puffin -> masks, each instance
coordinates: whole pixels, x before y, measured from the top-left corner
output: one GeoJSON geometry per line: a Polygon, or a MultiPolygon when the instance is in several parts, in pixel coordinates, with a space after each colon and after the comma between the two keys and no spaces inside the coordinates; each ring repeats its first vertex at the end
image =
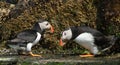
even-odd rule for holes
{"type": "Polygon", "coordinates": [[[34,56],[40,56],[42,55],[34,54],[32,53],[31,48],[39,42],[43,36],[43,35],[45,31],[45,30],[49,29],[52,34],[54,31],[53,27],[48,21],[44,20],[39,20],[34,24],[33,28],[24,30],[18,33],[15,37],[15,38],[12,39],[7,41],[8,43],[7,42],[8,47],[12,48],[17,51],[18,51],[19,54],[20,51],[24,51],[28,52],[29,55],[34,56]]]}
{"type": "Polygon", "coordinates": [[[83,54],[79,56],[81,57],[94,57],[101,54],[101,53],[106,51],[111,48],[114,44],[116,40],[117,39],[115,35],[113,35],[107,36],[102,33],[99,31],[93,28],[86,26],[72,26],[68,28],[66,28],[63,32],[62,30],[61,35],[59,43],[60,46],[64,46],[67,42],[68,41],[74,41],[84,48],[88,50],[90,52],[87,54],[83,54]]]}

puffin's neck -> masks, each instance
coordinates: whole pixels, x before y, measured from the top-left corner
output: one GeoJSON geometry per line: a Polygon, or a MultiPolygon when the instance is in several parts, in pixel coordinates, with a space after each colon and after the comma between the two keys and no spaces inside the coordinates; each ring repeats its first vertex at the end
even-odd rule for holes
{"type": "Polygon", "coordinates": [[[70,27],[70,28],[72,32],[72,36],[71,40],[73,40],[78,36],[79,36],[80,33],[78,27],[70,27]]]}
{"type": "Polygon", "coordinates": [[[37,22],[33,27],[32,29],[35,30],[40,33],[43,34],[45,32],[44,28],[43,30],[37,22]]]}

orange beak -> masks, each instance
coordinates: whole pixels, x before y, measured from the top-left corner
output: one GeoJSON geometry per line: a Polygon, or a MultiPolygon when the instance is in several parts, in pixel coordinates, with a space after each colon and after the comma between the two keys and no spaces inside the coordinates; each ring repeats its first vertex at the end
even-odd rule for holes
{"type": "Polygon", "coordinates": [[[55,32],[54,31],[54,29],[52,25],[51,27],[50,30],[51,28],[51,33],[55,32]]]}
{"type": "Polygon", "coordinates": [[[62,39],[60,39],[59,44],[61,46],[63,46],[64,45],[62,39]]]}

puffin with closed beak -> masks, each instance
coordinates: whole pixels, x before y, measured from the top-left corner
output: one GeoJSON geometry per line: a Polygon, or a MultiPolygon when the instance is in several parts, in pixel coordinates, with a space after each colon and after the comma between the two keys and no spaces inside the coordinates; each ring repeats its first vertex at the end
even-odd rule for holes
{"type": "Polygon", "coordinates": [[[11,40],[8,40],[8,44],[7,45],[12,48],[18,51],[19,53],[19,50],[27,51],[31,56],[40,56],[42,55],[34,54],[31,52],[31,48],[38,43],[41,39],[41,38],[43,35],[46,29],[50,29],[52,34],[54,31],[53,27],[52,26],[48,21],[44,20],[38,20],[35,24],[32,29],[30,29],[24,30],[17,34],[15,38],[11,40]]]}
{"type": "Polygon", "coordinates": [[[90,52],[89,54],[81,55],[79,56],[82,57],[94,57],[96,55],[101,54],[99,53],[107,50],[113,46],[117,38],[113,35],[111,36],[106,36],[102,34],[102,33],[95,29],[89,27],[83,26],[72,26],[74,27],[70,27],[64,30],[61,35],[62,35],[60,39],[60,44],[59,42],[60,46],[64,46],[66,43],[66,41],[72,41],[70,40],[74,41],[86,49],[90,52]]]}

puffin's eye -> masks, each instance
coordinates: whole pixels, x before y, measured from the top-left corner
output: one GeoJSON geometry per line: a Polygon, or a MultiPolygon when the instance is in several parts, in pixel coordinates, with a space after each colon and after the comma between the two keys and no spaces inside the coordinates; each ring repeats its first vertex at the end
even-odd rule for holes
{"type": "Polygon", "coordinates": [[[66,33],[63,34],[66,35],[66,33]]]}
{"type": "Polygon", "coordinates": [[[47,26],[49,23],[46,24],[46,25],[47,26]]]}

